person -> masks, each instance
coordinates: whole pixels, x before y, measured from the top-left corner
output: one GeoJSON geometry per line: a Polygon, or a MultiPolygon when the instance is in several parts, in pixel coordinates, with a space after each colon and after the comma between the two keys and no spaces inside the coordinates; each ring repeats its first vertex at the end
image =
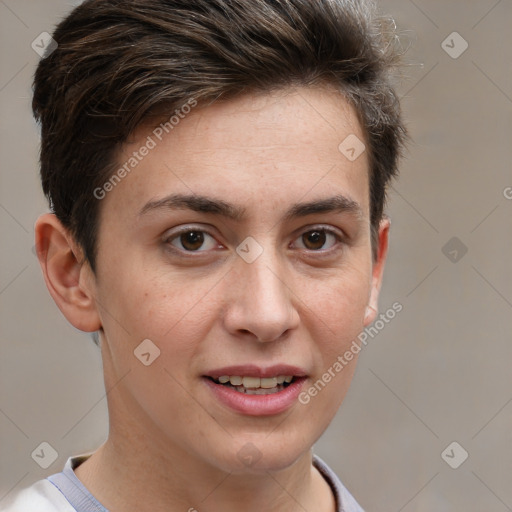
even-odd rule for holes
{"type": "Polygon", "coordinates": [[[38,65],[34,81],[33,111],[41,127],[41,179],[52,212],[41,215],[35,225],[37,253],[48,290],[67,320],[79,330],[92,333],[101,350],[109,416],[109,437],[96,451],[70,457],[63,470],[18,492],[4,509],[9,512],[172,511],[278,511],[353,512],[363,510],[335,474],[311,449],[339,409],[353,376],[361,346],[359,334],[375,320],[391,224],[384,212],[387,186],[396,173],[407,135],[393,82],[400,54],[395,32],[369,0],[86,0],[61,21],[52,35],[52,45],[38,65]]]}

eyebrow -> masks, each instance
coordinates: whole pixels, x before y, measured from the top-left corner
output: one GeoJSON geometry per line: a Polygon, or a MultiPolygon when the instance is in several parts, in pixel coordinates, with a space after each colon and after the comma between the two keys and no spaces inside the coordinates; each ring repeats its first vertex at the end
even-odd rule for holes
{"type": "MultiPolygon", "coordinates": [[[[139,212],[139,218],[151,212],[162,210],[178,210],[189,209],[197,212],[218,215],[236,221],[244,221],[246,208],[228,203],[220,199],[212,198],[195,194],[188,195],[184,194],[172,194],[163,198],[150,201],[143,206],[139,212]]],[[[359,203],[343,195],[339,194],[332,197],[316,200],[309,202],[297,203],[291,206],[281,220],[288,221],[292,219],[320,213],[330,213],[332,212],[354,214],[359,217],[363,217],[363,211],[359,203]]]]}

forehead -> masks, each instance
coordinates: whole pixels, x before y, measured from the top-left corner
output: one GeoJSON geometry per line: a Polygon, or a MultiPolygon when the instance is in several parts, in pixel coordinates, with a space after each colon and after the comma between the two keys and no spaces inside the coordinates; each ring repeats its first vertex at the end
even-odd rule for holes
{"type": "Polygon", "coordinates": [[[295,202],[306,195],[308,199],[339,193],[359,203],[363,212],[368,212],[368,160],[365,150],[355,159],[347,157],[345,141],[360,143],[355,149],[359,152],[363,146],[364,136],[354,109],[339,92],[329,87],[285,89],[271,93],[248,94],[232,100],[220,101],[206,107],[198,105],[177,115],[173,111],[160,125],[140,126],[116,156],[117,164],[129,170],[108,194],[104,201],[117,209],[123,209],[136,216],[147,202],[155,202],[172,193],[188,194],[224,198],[250,211],[250,204],[258,204],[266,210],[278,208],[289,200],[295,202]]]}

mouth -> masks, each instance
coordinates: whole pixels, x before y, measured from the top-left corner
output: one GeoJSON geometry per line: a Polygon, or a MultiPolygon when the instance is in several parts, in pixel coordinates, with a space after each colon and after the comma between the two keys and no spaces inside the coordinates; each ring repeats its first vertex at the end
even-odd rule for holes
{"type": "Polygon", "coordinates": [[[281,413],[295,404],[307,378],[306,373],[300,368],[287,365],[277,365],[267,368],[262,368],[251,365],[228,367],[210,372],[202,378],[213,394],[214,398],[221,404],[238,413],[254,416],[267,416],[281,413]]]}
{"type": "Polygon", "coordinates": [[[268,377],[264,378],[247,376],[232,376],[224,375],[217,378],[212,377],[208,377],[212,382],[234,390],[240,393],[251,395],[268,395],[278,393],[284,390],[300,377],[290,375],[281,375],[273,377],[268,377]]]}

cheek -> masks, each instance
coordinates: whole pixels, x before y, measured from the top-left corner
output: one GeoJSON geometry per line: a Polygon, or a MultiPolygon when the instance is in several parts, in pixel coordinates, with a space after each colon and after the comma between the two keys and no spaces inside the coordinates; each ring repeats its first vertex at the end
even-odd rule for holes
{"type": "Polygon", "coordinates": [[[302,395],[302,403],[312,408],[311,412],[321,418],[321,431],[326,428],[336,413],[346,395],[354,374],[358,357],[361,350],[358,337],[364,328],[364,317],[370,291],[369,277],[364,272],[346,273],[327,280],[320,286],[304,286],[304,294],[311,293],[310,298],[304,301],[309,307],[307,328],[311,334],[317,353],[315,361],[314,374],[309,386],[302,395]]]}
{"type": "Polygon", "coordinates": [[[189,318],[197,316],[208,302],[207,296],[216,283],[212,276],[196,278],[192,275],[183,276],[183,272],[179,273],[166,268],[164,272],[158,271],[144,270],[144,265],[132,265],[120,269],[109,280],[106,287],[106,300],[110,304],[114,304],[120,317],[124,319],[130,327],[130,331],[146,337],[165,338],[165,334],[182,327],[185,322],[190,327],[195,326],[196,322],[186,322],[189,318]]]}
{"type": "Polygon", "coordinates": [[[108,338],[109,353],[107,358],[111,363],[111,375],[114,380],[112,386],[119,378],[128,375],[124,381],[127,391],[123,398],[134,404],[134,410],[141,408],[152,418],[162,422],[162,428],[179,409],[181,417],[200,417],[199,425],[204,419],[201,412],[189,407],[191,398],[182,385],[194,372],[202,340],[206,339],[214,317],[215,301],[205,299],[211,286],[190,286],[183,284],[171,286],[170,280],[157,282],[139,273],[136,280],[131,280],[129,288],[121,274],[112,280],[99,300],[112,306],[109,312],[103,310],[104,328],[108,338]],[[151,363],[146,366],[137,356],[148,352],[151,363]],[[161,412],[162,403],[169,403],[169,412],[161,412]],[[138,346],[145,347],[143,353],[138,346]],[[159,354],[154,359],[152,354],[159,354]]]}
{"type": "Polygon", "coordinates": [[[321,344],[326,350],[341,350],[345,344],[349,343],[356,338],[363,328],[364,316],[370,292],[370,279],[369,274],[359,271],[345,271],[312,284],[311,280],[303,282],[298,294],[304,305],[305,316],[309,322],[309,326],[316,339],[317,344],[321,344]]]}
{"type": "MultiPolygon", "coordinates": [[[[138,293],[124,301],[121,315],[129,320],[128,326],[129,338],[134,347],[144,339],[151,339],[161,352],[157,363],[175,377],[188,378],[195,373],[201,361],[201,354],[204,349],[204,340],[209,339],[209,334],[218,318],[218,290],[212,289],[213,284],[209,283],[209,278],[203,282],[180,281],[176,279],[173,285],[160,284],[141,287],[138,293]]],[[[119,349],[121,358],[123,349],[122,345],[119,349]]]]}

